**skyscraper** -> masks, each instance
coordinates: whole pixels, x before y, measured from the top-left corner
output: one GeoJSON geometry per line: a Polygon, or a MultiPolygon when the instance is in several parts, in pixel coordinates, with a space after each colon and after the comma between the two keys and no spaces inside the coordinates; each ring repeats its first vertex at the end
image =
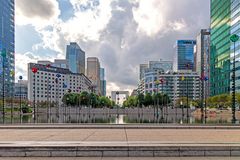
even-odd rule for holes
{"type": "Polygon", "coordinates": [[[79,73],[85,74],[85,53],[79,46],[76,42],[71,42],[70,45],[67,45],[67,49],[66,58],[67,59],[69,63],[69,67],[70,71],[74,73],[78,73],[81,74],[79,73]]]}
{"type": "Polygon", "coordinates": [[[94,86],[95,90],[95,91],[97,94],[101,94],[100,81],[100,63],[98,59],[99,58],[93,57],[88,57],[87,60],[87,76],[92,82],[94,86]]]}
{"type": "Polygon", "coordinates": [[[105,73],[105,69],[104,68],[100,68],[100,81],[101,85],[100,83],[101,89],[101,94],[102,96],[106,96],[106,86],[105,73]]]}
{"type": "Polygon", "coordinates": [[[6,97],[11,96],[12,93],[13,95],[14,76],[15,64],[15,27],[15,17],[14,19],[15,13],[14,0],[1,0],[0,3],[0,79],[1,83],[0,88],[0,94],[2,98],[3,94],[6,97]],[[3,93],[3,89],[4,89],[4,93],[3,93]]]}
{"type": "Polygon", "coordinates": [[[198,35],[197,37],[196,46],[195,58],[195,69],[199,76],[200,75],[202,78],[202,96],[204,96],[204,95],[208,97],[210,93],[210,84],[208,78],[209,80],[210,74],[210,30],[208,29],[202,29],[198,35]]]}
{"type": "MultiPolygon", "coordinates": [[[[211,96],[230,92],[230,79],[231,81],[230,74],[230,46],[231,44],[229,39],[230,35],[231,23],[231,0],[211,0],[211,41],[210,62],[210,78],[211,88],[210,86],[211,96]]],[[[236,0],[237,3],[238,0],[236,0]]]]}
{"type": "Polygon", "coordinates": [[[165,72],[174,70],[173,69],[173,62],[171,61],[165,61],[160,59],[160,61],[149,61],[149,68],[153,70],[156,69],[161,69],[165,72]]]}
{"type": "MultiPolygon", "coordinates": [[[[232,34],[237,34],[239,37],[240,35],[240,2],[239,0],[232,0],[231,3],[231,28],[230,32],[232,36],[232,34]]],[[[239,61],[240,53],[240,44],[238,41],[235,45],[236,63],[236,68],[235,66],[236,72],[235,71],[236,75],[236,91],[239,92],[240,92],[240,78],[239,80],[240,74],[240,70],[239,65],[240,65],[239,61]]],[[[234,64],[232,62],[233,59],[234,45],[232,42],[231,47],[231,54],[230,56],[231,60],[231,64],[234,64]]],[[[233,68],[232,65],[231,65],[231,69],[233,68]]],[[[232,77],[231,75],[230,77],[232,77]]]]}
{"type": "Polygon", "coordinates": [[[177,40],[176,47],[176,52],[174,58],[174,71],[183,70],[193,70],[194,66],[194,46],[196,45],[196,41],[194,40],[177,40]],[[189,68],[185,67],[188,65],[189,65],[189,68]]]}
{"type": "Polygon", "coordinates": [[[144,76],[145,70],[146,69],[149,67],[148,64],[140,64],[139,73],[139,78],[140,82],[141,80],[144,76]]]}

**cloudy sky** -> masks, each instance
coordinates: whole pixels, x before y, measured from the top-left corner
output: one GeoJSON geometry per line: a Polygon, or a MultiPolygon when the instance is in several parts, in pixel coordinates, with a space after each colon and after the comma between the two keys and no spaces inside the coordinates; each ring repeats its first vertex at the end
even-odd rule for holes
{"type": "Polygon", "coordinates": [[[22,74],[26,80],[27,76],[27,63],[39,60],[52,60],[58,58],[65,58],[66,46],[69,42],[77,42],[86,53],[86,57],[93,56],[97,56],[101,62],[101,66],[105,68],[106,72],[107,86],[108,93],[112,90],[130,90],[137,87],[138,79],[138,67],[140,63],[146,63],[150,60],[172,60],[174,53],[173,47],[177,39],[194,39],[201,28],[209,28],[209,0],[16,0],[16,77],[22,74]]]}

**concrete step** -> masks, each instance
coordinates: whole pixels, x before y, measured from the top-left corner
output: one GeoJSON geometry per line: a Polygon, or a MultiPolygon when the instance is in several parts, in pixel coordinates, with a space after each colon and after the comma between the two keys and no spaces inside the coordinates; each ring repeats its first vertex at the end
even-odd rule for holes
{"type": "Polygon", "coordinates": [[[0,144],[0,156],[3,157],[209,157],[213,156],[224,157],[222,156],[231,157],[240,157],[240,144],[236,143],[191,143],[185,142],[181,143],[147,142],[146,141],[142,142],[139,141],[135,142],[87,142],[63,141],[65,142],[57,141],[56,142],[50,141],[48,142],[46,141],[37,142],[31,141],[5,142],[2,141],[0,144]]]}

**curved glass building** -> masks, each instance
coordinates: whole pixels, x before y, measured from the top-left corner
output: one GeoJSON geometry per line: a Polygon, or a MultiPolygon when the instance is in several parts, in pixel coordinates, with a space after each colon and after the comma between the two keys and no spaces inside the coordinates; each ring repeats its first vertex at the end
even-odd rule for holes
{"type": "Polygon", "coordinates": [[[15,7],[14,0],[0,0],[0,54],[0,79],[1,83],[0,88],[0,94],[2,98],[4,93],[5,98],[6,97],[11,96],[12,93],[13,95],[14,76],[15,64],[15,21],[14,23],[15,15],[15,7]],[[4,88],[4,92],[3,94],[3,90],[4,88]]]}

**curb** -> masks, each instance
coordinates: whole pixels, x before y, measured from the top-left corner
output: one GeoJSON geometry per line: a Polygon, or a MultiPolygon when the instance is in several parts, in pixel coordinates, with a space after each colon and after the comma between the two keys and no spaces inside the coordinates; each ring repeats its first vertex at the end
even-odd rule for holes
{"type": "Polygon", "coordinates": [[[3,157],[209,157],[214,156],[223,157],[240,157],[240,146],[153,146],[102,146],[104,147],[96,146],[80,146],[82,147],[76,146],[77,147],[72,146],[68,146],[64,147],[65,146],[38,147],[31,146],[27,147],[0,147],[0,156],[3,157]]]}

